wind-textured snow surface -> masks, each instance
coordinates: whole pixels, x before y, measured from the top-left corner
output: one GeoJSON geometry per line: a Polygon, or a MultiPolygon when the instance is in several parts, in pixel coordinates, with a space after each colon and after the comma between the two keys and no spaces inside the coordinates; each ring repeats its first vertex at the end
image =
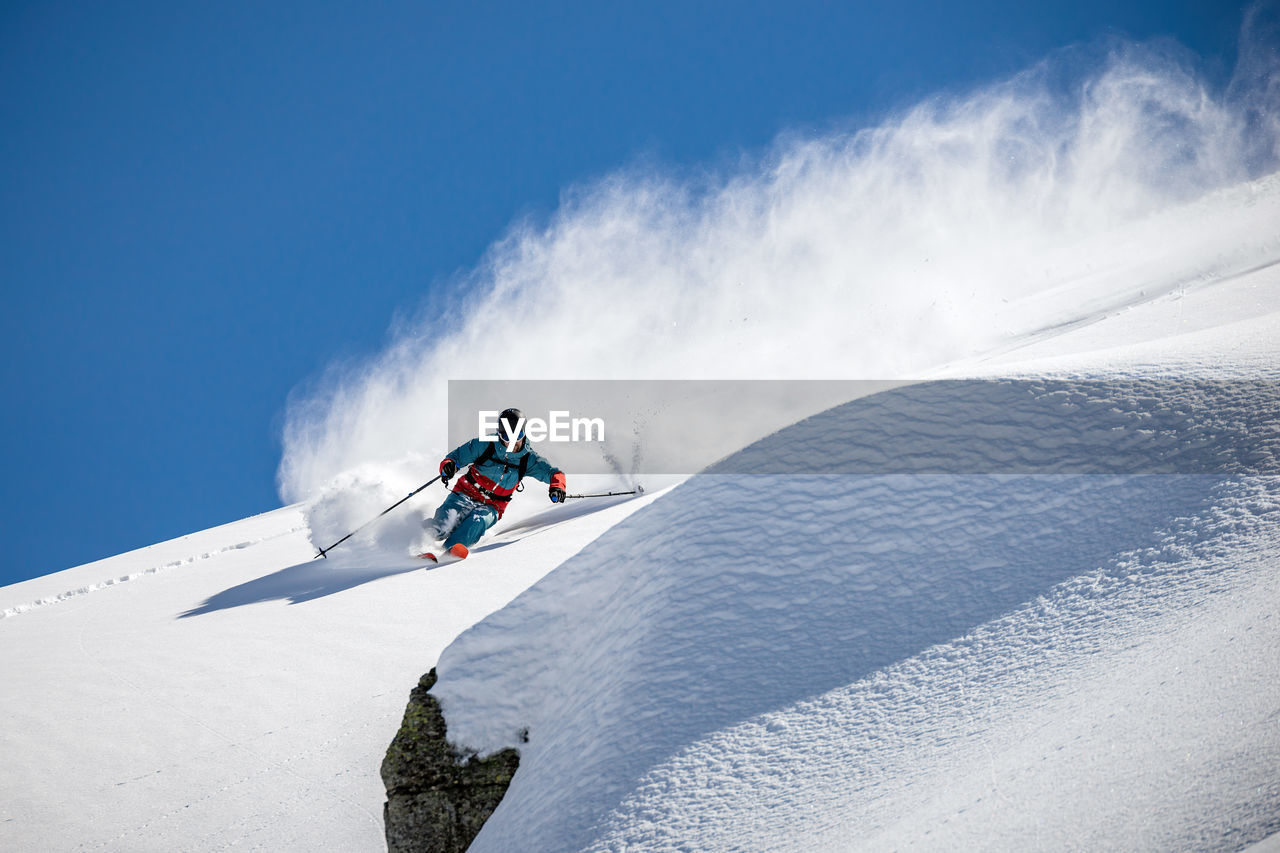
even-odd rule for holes
{"type": "Polygon", "coordinates": [[[1280,583],[1280,387],[1271,375],[1249,379],[1075,378],[921,383],[858,400],[783,430],[719,464],[618,525],[509,605],[467,632],[441,656],[437,687],[453,739],[481,753],[516,745],[523,760],[505,800],[478,837],[474,850],[1237,849],[1280,830],[1280,583]]]}

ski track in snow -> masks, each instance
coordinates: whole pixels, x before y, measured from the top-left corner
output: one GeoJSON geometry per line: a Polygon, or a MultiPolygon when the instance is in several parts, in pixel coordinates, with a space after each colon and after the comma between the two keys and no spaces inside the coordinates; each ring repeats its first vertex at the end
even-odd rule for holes
{"type": "MultiPolygon", "coordinates": [[[[523,760],[510,790],[472,849],[690,849],[802,849],[911,844],[945,850],[949,840],[975,841],[971,824],[930,839],[885,825],[932,802],[912,800],[907,787],[972,770],[975,751],[1007,729],[1015,708],[1028,720],[1070,699],[1070,674],[1101,683],[1100,697],[1127,696],[1105,673],[1130,650],[1178,637],[1198,607],[1237,595],[1280,558],[1280,400],[1275,383],[1134,380],[1057,380],[924,383],[885,392],[810,418],[744,450],[618,525],[508,606],[467,632],[441,656],[437,688],[454,741],[481,752],[517,745],[523,760]]],[[[1134,799],[1158,805],[1163,824],[1154,828],[1137,813],[1099,806],[1086,829],[1052,823],[1039,841],[1010,820],[994,847],[1064,846],[1080,835],[1136,847],[1212,846],[1257,840],[1274,830],[1280,801],[1270,770],[1280,752],[1272,728],[1192,743],[1174,737],[1192,777],[1208,775],[1239,750],[1227,778],[1194,793],[1169,789],[1183,768],[1167,757],[1145,756],[1155,769],[1134,774],[1134,799]]],[[[1032,787],[1017,807],[1042,817],[1058,808],[1085,814],[1098,796],[1032,787]]],[[[1248,713],[1266,720],[1280,694],[1261,687],[1248,713]]],[[[1171,694],[1189,729],[1204,725],[1188,697],[1171,694]]],[[[1118,751],[1103,722],[1088,734],[1095,748],[1118,751]]],[[[1098,777],[1133,771],[1122,755],[1098,777]]],[[[1254,660],[1258,678],[1280,675],[1254,660]]]]}
{"type": "MultiPolygon", "coordinates": [[[[16,616],[34,609],[62,602],[131,581],[219,556],[228,552],[245,549],[261,543],[292,535],[307,529],[303,526],[296,526],[284,531],[276,532],[263,537],[236,542],[146,568],[92,583],[85,584],[54,595],[45,596],[29,602],[4,608],[0,613],[0,619],[16,616]]],[[[100,562],[108,563],[123,559],[129,559],[136,551],[100,562]]],[[[87,564],[68,572],[82,573],[95,564],[87,564]]],[[[42,583],[46,578],[38,578],[42,583]]]]}

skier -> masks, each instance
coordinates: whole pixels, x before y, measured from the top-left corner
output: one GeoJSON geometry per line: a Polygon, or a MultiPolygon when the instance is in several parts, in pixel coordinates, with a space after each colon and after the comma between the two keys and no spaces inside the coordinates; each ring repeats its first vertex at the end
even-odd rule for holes
{"type": "MultiPolygon", "coordinates": [[[[460,469],[466,469],[433,517],[423,522],[429,536],[437,540],[444,539],[444,548],[455,558],[466,558],[469,548],[500,519],[514,493],[521,489],[521,480],[528,475],[549,484],[549,498],[554,503],[563,502],[567,493],[564,473],[528,447],[524,432],[525,419],[520,409],[510,408],[501,412],[497,437],[472,439],[449,453],[440,464],[441,477],[446,486],[460,469]]],[[[435,554],[427,552],[422,557],[439,562],[435,554]]]]}

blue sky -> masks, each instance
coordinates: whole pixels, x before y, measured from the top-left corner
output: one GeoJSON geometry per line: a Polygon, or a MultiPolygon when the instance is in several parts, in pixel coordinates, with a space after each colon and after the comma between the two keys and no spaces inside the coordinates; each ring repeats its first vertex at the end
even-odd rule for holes
{"type": "Polygon", "coordinates": [[[457,272],[470,267],[515,218],[550,214],[562,190],[643,158],[675,167],[714,163],[766,146],[780,131],[867,122],[936,90],[959,90],[1024,68],[1060,46],[1112,36],[1175,38],[1202,56],[1208,74],[1226,78],[1243,6],[1224,2],[785,2],[513,3],[6,3],[0,16],[0,277],[3,282],[3,544],[0,583],[14,582],[274,508],[281,422],[288,393],[334,361],[378,351],[397,312],[409,311],[457,272]]]}

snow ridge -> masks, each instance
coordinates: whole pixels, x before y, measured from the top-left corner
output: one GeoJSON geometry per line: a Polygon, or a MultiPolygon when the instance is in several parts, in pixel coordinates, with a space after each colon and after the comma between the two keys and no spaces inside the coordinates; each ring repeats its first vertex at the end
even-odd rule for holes
{"type": "MultiPolygon", "coordinates": [[[[477,839],[473,849],[674,849],[696,837],[709,849],[806,849],[814,839],[797,828],[834,833],[833,845],[880,830],[885,814],[902,814],[904,790],[881,780],[945,779],[939,767],[961,767],[1007,718],[991,711],[1022,707],[1026,714],[1068,697],[1038,687],[1063,684],[1073,670],[1125,696],[1105,672],[1129,650],[1168,638],[1201,607],[1260,618],[1257,607],[1222,608],[1250,586],[1263,589],[1262,608],[1274,607],[1276,585],[1258,587],[1260,569],[1280,556],[1280,397],[1272,383],[1042,380],[919,384],[856,401],[787,428],[720,463],[614,528],[508,606],[468,631],[442,655],[436,689],[453,739],[482,753],[517,745],[523,760],[506,798],[477,839]],[[745,808],[734,797],[746,790],[779,791],[790,786],[798,793],[745,808]],[[816,822],[804,803],[827,802],[826,817],[816,822]],[[771,737],[778,762],[752,753],[771,737]],[[955,726],[947,731],[927,724],[933,717],[955,726]]],[[[1279,740],[1256,747],[1275,690],[1261,689],[1246,726],[1189,742],[1174,736],[1181,764],[1140,776],[1131,794],[1155,800],[1171,820],[1156,828],[1134,815],[1098,808],[1097,830],[1140,846],[1178,846],[1192,838],[1257,840],[1280,799],[1265,783],[1279,740]],[[1195,795],[1170,789],[1170,779],[1209,772],[1231,756],[1231,778],[1195,795]]],[[[1087,790],[1019,804],[1033,818],[1054,807],[1097,808],[1087,790]]],[[[1182,704],[1169,726],[1195,728],[1220,707],[1182,704]]],[[[1088,733],[1102,753],[1121,756],[1105,721],[1088,733]]],[[[1013,826],[996,845],[1011,849],[1030,842],[1013,826]]],[[[1038,745],[1046,734],[1024,733],[1020,743],[1038,745]]],[[[1278,668],[1249,661],[1262,679],[1278,668]]],[[[1027,786],[1043,798],[1054,786],[1027,786]]]]}

